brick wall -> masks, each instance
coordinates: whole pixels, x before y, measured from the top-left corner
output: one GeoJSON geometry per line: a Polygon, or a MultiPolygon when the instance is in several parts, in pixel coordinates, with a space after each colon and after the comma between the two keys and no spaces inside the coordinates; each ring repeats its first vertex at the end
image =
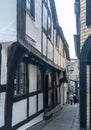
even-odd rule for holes
{"type": "Polygon", "coordinates": [[[90,26],[86,26],[86,0],[80,0],[80,49],[82,49],[82,47],[85,41],[89,35],[90,33],[91,35],[91,27],[90,26]]]}

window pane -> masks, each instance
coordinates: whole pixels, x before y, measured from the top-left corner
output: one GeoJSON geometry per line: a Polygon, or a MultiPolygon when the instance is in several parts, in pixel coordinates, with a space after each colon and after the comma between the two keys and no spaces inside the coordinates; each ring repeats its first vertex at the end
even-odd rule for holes
{"type": "Polygon", "coordinates": [[[38,91],[42,90],[41,77],[41,72],[39,68],[37,72],[39,73],[37,74],[38,78],[37,77],[38,81],[37,80],[38,83],[38,91]]]}
{"type": "Polygon", "coordinates": [[[53,102],[52,99],[52,90],[51,88],[48,92],[48,106],[51,106],[53,102]]]}
{"type": "Polygon", "coordinates": [[[15,96],[19,94],[19,90],[18,79],[19,70],[17,70],[16,75],[14,81],[14,94],[15,96]]]}
{"type": "Polygon", "coordinates": [[[51,73],[49,73],[48,81],[49,83],[48,87],[50,88],[51,86],[51,79],[52,81],[51,77],[51,73]]]}
{"type": "Polygon", "coordinates": [[[30,9],[30,1],[32,0],[26,0],[26,6],[29,11],[30,9]]]}
{"type": "Polygon", "coordinates": [[[20,85],[19,83],[20,89],[20,94],[23,94],[24,92],[25,80],[25,75],[24,71],[25,73],[25,68],[24,63],[21,63],[20,66],[20,78],[19,76],[20,85]]]}
{"type": "Polygon", "coordinates": [[[50,38],[51,34],[51,19],[49,15],[48,17],[48,35],[50,38]]]}
{"type": "Polygon", "coordinates": [[[47,3],[47,0],[44,1],[47,3]]]}
{"type": "Polygon", "coordinates": [[[50,29],[51,21],[50,22],[50,17],[48,15],[48,29],[50,29]]]}
{"type": "Polygon", "coordinates": [[[30,15],[34,17],[34,0],[26,0],[26,8],[30,14],[30,15]]]}
{"type": "Polygon", "coordinates": [[[24,63],[20,63],[20,65],[18,67],[14,81],[14,96],[18,96],[22,95],[26,93],[26,64],[24,63]]]}

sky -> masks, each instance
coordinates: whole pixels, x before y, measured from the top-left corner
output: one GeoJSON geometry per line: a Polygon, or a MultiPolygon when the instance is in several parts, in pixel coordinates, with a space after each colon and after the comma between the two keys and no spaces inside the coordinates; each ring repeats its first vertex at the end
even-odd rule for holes
{"type": "Polygon", "coordinates": [[[67,41],[69,46],[70,56],[72,58],[76,58],[75,54],[74,41],[73,35],[76,34],[76,21],[74,11],[74,0],[55,0],[56,7],[59,23],[59,24],[62,28],[64,35],[67,41]]]}

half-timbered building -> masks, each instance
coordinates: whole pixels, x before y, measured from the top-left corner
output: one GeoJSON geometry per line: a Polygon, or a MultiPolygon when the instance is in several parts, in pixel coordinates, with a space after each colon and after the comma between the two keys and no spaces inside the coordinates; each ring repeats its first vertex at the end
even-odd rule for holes
{"type": "Polygon", "coordinates": [[[66,60],[69,60],[69,50],[68,45],[63,33],[62,28],[58,24],[58,20],[56,12],[55,4],[54,0],[2,0],[0,3],[0,19],[1,17],[0,24],[0,130],[23,130],[43,120],[46,113],[51,111],[56,106],[60,104],[65,104],[67,95],[67,85],[68,84],[64,85],[67,80],[66,75],[66,60]]]}

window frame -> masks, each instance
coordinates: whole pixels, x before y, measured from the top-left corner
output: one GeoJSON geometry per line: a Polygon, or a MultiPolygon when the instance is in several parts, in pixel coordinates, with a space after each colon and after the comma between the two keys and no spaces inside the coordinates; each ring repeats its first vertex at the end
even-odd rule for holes
{"type": "Polygon", "coordinates": [[[37,68],[37,91],[39,92],[43,91],[42,84],[42,72],[40,68],[38,66],[37,68]],[[40,80],[40,81],[39,82],[39,80],[40,80]]]}
{"type": "Polygon", "coordinates": [[[26,0],[26,10],[29,15],[33,18],[35,18],[35,0],[26,0]],[[29,7],[29,8],[28,9],[28,7],[29,7]]]}
{"type": "Polygon", "coordinates": [[[48,14],[47,27],[48,36],[51,40],[51,16],[48,14]]]}
{"type": "Polygon", "coordinates": [[[25,62],[21,62],[18,66],[16,73],[16,75],[14,81],[14,97],[17,97],[22,96],[27,94],[27,64],[25,62]],[[21,70],[22,66],[21,65],[23,64],[23,71],[22,73],[22,68],[21,70]]]}

